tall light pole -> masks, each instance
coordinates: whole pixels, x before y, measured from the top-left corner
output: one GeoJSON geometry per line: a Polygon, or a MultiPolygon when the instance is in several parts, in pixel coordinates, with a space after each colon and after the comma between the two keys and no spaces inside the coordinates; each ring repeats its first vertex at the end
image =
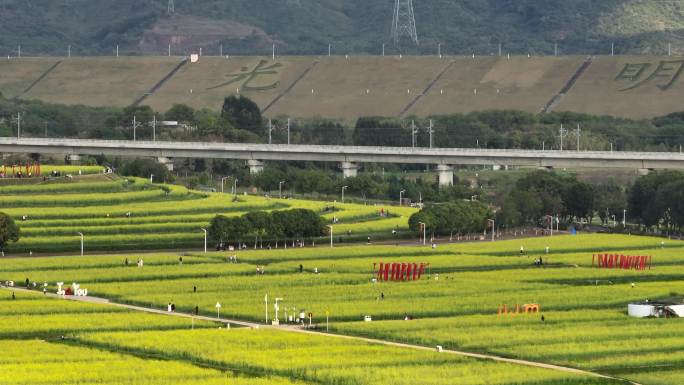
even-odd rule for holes
{"type": "Polygon", "coordinates": [[[279,184],[279,199],[282,199],[282,185],[287,182],[285,181],[280,181],[279,184]]]}
{"type": "Polygon", "coordinates": [[[206,228],[201,228],[201,229],[204,233],[204,253],[207,253],[207,234],[208,232],[206,228]]]}
{"type": "Polygon", "coordinates": [[[265,294],[264,300],[265,304],[265,323],[268,324],[268,294],[265,294]]]}
{"type": "Polygon", "coordinates": [[[81,252],[80,255],[83,256],[84,254],[84,234],[81,232],[77,232],[80,236],[81,247],[80,248],[81,252]]]}
{"type": "Polygon", "coordinates": [[[235,177],[233,189],[234,197],[238,196],[237,195],[237,187],[238,179],[236,178],[235,177]]]}
{"type": "Polygon", "coordinates": [[[331,225],[327,225],[327,226],[330,230],[330,248],[333,248],[333,226],[331,225]]]}
{"type": "Polygon", "coordinates": [[[420,222],[418,223],[422,226],[423,232],[423,245],[426,245],[426,224],[422,222],[420,222]]]}
{"type": "Polygon", "coordinates": [[[491,223],[491,227],[492,231],[491,240],[493,243],[495,240],[495,220],[493,219],[487,219],[487,222],[490,223],[491,223]]]}
{"type": "Polygon", "coordinates": [[[341,201],[344,205],[345,199],[345,190],[349,187],[345,185],[346,186],[342,186],[341,193],[341,201]]]}
{"type": "Polygon", "coordinates": [[[403,195],[405,192],[405,190],[401,190],[399,194],[399,206],[402,206],[403,199],[403,195]]]}
{"type": "Polygon", "coordinates": [[[623,219],[622,223],[623,227],[626,227],[626,214],[627,210],[625,208],[623,211],[623,219]]]}
{"type": "Polygon", "coordinates": [[[230,176],[226,176],[221,178],[221,192],[223,195],[224,191],[224,186],[225,180],[232,178],[230,176]]]}

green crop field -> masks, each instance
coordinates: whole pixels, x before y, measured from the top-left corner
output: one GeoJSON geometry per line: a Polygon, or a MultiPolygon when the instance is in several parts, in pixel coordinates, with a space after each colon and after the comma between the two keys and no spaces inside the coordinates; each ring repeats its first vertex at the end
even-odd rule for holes
{"type": "MultiPolygon", "coordinates": [[[[202,57],[199,62],[186,64],[151,94],[146,93],[167,75],[181,61],[180,57],[71,58],[63,61],[45,76],[40,78],[57,60],[49,58],[16,59],[0,62],[0,90],[5,96],[59,103],[95,106],[127,106],[145,94],[147,98],[143,103],[163,112],[178,102],[197,108],[220,109],[224,97],[238,93],[254,100],[269,118],[285,115],[295,118],[327,117],[350,121],[362,116],[398,116],[406,107],[405,115],[425,116],[497,109],[539,112],[572,78],[585,60],[584,56],[481,56],[367,56],[356,56],[279,56],[275,58],[254,56],[202,57]],[[29,92],[23,93],[33,82],[37,82],[29,92]]],[[[553,110],[636,118],[649,118],[679,111],[682,91],[681,67],[684,63],[680,56],[598,56],[560,100],[553,110]]]]}
{"type": "MultiPolygon", "coordinates": [[[[201,228],[206,227],[215,215],[222,214],[231,216],[240,215],[252,210],[275,210],[293,208],[306,208],[318,212],[331,222],[335,216],[339,221],[334,225],[334,234],[339,234],[336,241],[343,242],[371,237],[390,238],[392,230],[407,231],[409,217],[417,209],[393,207],[390,215],[381,217],[379,213],[381,207],[329,202],[271,198],[241,194],[235,202],[230,194],[195,192],[179,186],[150,184],[147,180],[138,178],[93,180],[86,176],[63,183],[46,182],[38,185],[14,185],[0,186],[0,211],[11,215],[20,226],[23,235],[18,243],[10,245],[6,251],[10,253],[49,252],[74,252],[80,249],[80,232],[86,236],[84,246],[87,251],[187,248],[203,247],[204,237],[201,228]]],[[[82,172],[97,172],[101,169],[82,167],[82,172]]],[[[77,169],[60,168],[63,173],[78,171],[77,169]]],[[[322,244],[326,238],[320,238],[322,244]]]]}
{"type": "MultiPolygon", "coordinates": [[[[197,307],[201,316],[216,316],[215,302],[222,303],[221,317],[264,323],[264,294],[271,298],[269,313],[273,317],[272,298],[281,297],[280,321],[310,311],[318,331],[326,329],[326,312],[333,333],[502,356],[576,368],[646,384],[678,384],[684,373],[684,325],[680,319],[637,319],[626,316],[627,303],[648,298],[683,298],[684,241],[622,235],[579,235],[456,244],[440,244],[436,247],[381,245],[316,247],[185,254],[182,265],[177,254],[168,253],[36,258],[7,258],[0,260],[0,280],[48,282],[50,291],[55,291],[54,282],[78,282],[94,296],[163,310],[169,302],[175,303],[179,311],[190,313],[197,307]],[[413,282],[373,282],[373,265],[382,262],[423,262],[431,264],[421,279],[413,282]],[[653,256],[653,267],[644,271],[608,270],[591,268],[592,253],[609,252],[653,256]],[[545,321],[537,314],[496,314],[500,305],[539,303],[545,321]],[[145,266],[124,265],[124,259],[144,258],[145,266]],[[532,262],[541,255],[545,263],[540,268],[532,262]],[[372,316],[373,322],[361,322],[365,315],[372,316]],[[237,254],[237,264],[226,258],[237,254]],[[265,274],[254,274],[263,265],[265,274]]],[[[619,382],[509,364],[481,361],[329,337],[270,330],[191,330],[175,324],[150,326],[138,331],[114,326],[94,330],[86,320],[83,332],[74,332],[68,346],[146,358],[180,360],[204,368],[220,368],[259,377],[273,376],[294,381],[345,384],[411,383],[442,384],[595,384],[619,382]]],[[[24,329],[50,332],[52,327],[39,322],[24,329]]],[[[7,335],[35,336],[16,325],[7,335]]],[[[116,324],[118,312],[97,322],[116,324]]],[[[36,312],[41,305],[21,305],[36,312]]],[[[52,314],[50,304],[42,314],[52,314]]]]}

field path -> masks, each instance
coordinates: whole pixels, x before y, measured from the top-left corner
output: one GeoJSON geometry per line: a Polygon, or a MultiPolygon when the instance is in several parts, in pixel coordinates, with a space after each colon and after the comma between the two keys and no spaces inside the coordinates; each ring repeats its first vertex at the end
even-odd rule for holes
{"type": "MultiPolygon", "coordinates": [[[[93,297],[81,297],[69,296],[63,297],[48,292],[47,296],[54,298],[61,298],[73,301],[113,306],[126,309],[161,315],[189,318],[198,320],[231,324],[255,329],[266,328],[272,328],[281,331],[346,339],[388,346],[434,352],[437,348],[419,345],[395,342],[377,339],[308,330],[295,326],[286,326],[276,327],[250,322],[221,318],[202,316],[177,312],[170,312],[158,309],[113,302],[105,298],[93,297]]],[[[634,385],[643,385],[639,383],[594,372],[568,367],[526,360],[508,358],[499,356],[446,349],[442,349],[442,353],[466,357],[527,366],[601,378],[621,381],[634,385]]],[[[7,290],[19,292],[39,292],[39,290],[29,290],[21,288],[12,288],[0,286],[7,290]]]]}

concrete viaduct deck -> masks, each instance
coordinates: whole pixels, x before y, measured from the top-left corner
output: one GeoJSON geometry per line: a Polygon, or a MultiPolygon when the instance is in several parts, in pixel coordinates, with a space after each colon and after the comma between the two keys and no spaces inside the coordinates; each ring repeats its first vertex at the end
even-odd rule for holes
{"type": "Polygon", "coordinates": [[[263,161],[319,161],[340,163],[345,177],[355,176],[360,163],[435,164],[439,174],[440,185],[450,185],[453,180],[453,165],[525,166],[543,168],[625,168],[645,171],[659,169],[684,169],[684,154],[667,152],[631,152],[532,150],[510,150],[443,148],[415,148],[393,147],[301,145],[185,142],[89,140],[77,139],[11,138],[0,138],[0,153],[29,153],[79,155],[95,155],[153,157],[160,159],[187,158],[212,158],[246,160],[251,172],[256,174],[264,169],[263,161]]]}

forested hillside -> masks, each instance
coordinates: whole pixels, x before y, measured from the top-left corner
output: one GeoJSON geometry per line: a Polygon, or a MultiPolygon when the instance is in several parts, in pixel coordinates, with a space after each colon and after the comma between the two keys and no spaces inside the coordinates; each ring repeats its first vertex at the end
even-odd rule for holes
{"type": "MultiPolygon", "coordinates": [[[[276,43],[280,53],[301,54],[325,53],[330,42],[337,53],[380,53],[382,43],[389,43],[393,0],[175,0],[175,14],[167,14],[167,0],[0,0],[0,54],[15,56],[20,44],[24,55],[65,54],[70,43],[74,55],[112,54],[118,44],[123,54],[164,54],[171,42],[177,55],[202,46],[210,54],[218,53],[218,47],[223,44],[226,53],[248,54],[270,53],[271,44],[276,43]]],[[[435,52],[436,43],[441,42],[445,53],[496,53],[500,42],[506,52],[520,53],[551,54],[557,42],[561,53],[607,53],[614,41],[617,53],[664,53],[671,41],[675,52],[684,52],[684,0],[413,0],[420,44],[418,48],[405,44],[402,50],[422,53],[435,52]]]]}

